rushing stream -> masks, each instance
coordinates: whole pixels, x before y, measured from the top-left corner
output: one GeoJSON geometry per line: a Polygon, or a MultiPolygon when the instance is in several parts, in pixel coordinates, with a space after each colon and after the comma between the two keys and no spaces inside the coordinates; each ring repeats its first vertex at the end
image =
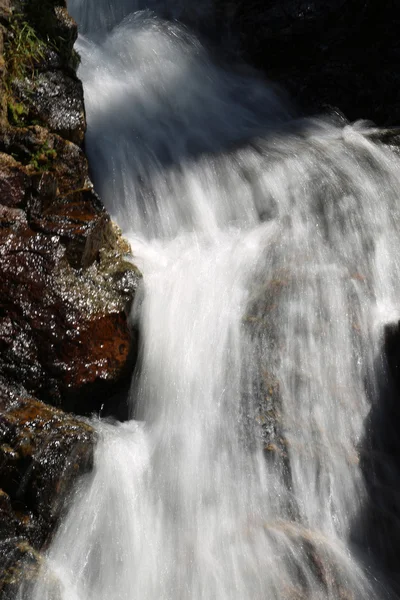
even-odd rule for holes
{"type": "Polygon", "coordinates": [[[145,275],[132,314],[141,331],[140,359],[131,390],[131,421],[121,424],[97,423],[100,436],[93,473],[83,480],[48,553],[48,565],[32,596],[33,600],[55,600],[58,580],[63,600],[362,600],[391,597],[369,554],[353,541],[367,495],[358,459],[370,404],[378,401],[383,325],[399,317],[400,279],[400,161],[389,149],[372,142],[362,125],[346,126],[325,120],[296,120],[282,93],[241,66],[229,69],[213,60],[198,40],[177,23],[162,19],[169,14],[178,18],[185,5],[115,0],[70,0],[69,8],[83,29],[78,42],[88,118],[87,150],[98,192],[132,244],[135,261],[145,275]]]}

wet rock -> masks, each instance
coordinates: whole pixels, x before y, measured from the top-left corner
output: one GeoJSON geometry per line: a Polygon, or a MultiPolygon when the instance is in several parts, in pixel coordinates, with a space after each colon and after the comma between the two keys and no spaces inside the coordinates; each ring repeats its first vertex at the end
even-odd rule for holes
{"type": "Polygon", "coordinates": [[[71,265],[77,268],[90,266],[98,256],[99,251],[106,243],[110,223],[109,218],[99,200],[92,190],[76,193],[65,198],[59,197],[49,201],[46,197],[52,182],[41,182],[43,190],[39,197],[42,202],[37,202],[31,212],[30,224],[34,229],[50,235],[57,235],[66,247],[68,260],[71,265]]]}
{"type": "Polygon", "coordinates": [[[39,573],[42,563],[42,559],[39,553],[32,548],[26,541],[16,540],[1,545],[0,550],[0,557],[2,564],[2,571],[0,575],[0,600],[15,600],[19,592],[21,599],[28,599],[30,593],[39,573]]]}
{"type": "Polygon", "coordinates": [[[86,127],[86,123],[83,99],[83,90],[81,82],[75,77],[67,74],[60,70],[41,72],[32,78],[27,77],[14,83],[13,90],[16,99],[25,106],[25,121],[34,122],[45,126],[51,131],[79,145],[83,142],[86,127]]]}
{"type": "Polygon", "coordinates": [[[30,598],[29,594],[43,562],[39,550],[48,542],[66,502],[69,493],[77,479],[91,468],[96,435],[92,427],[84,421],[44,404],[31,396],[21,387],[11,386],[0,377],[0,481],[3,488],[0,493],[0,596],[2,600],[14,598],[18,590],[22,598],[30,598]]]}
{"type": "MultiPolygon", "coordinates": [[[[63,509],[66,498],[79,476],[91,468],[95,435],[91,426],[59,408],[81,414],[103,413],[121,417],[127,409],[125,392],[128,387],[136,355],[136,335],[129,325],[127,316],[141,275],[125,255],[132,253],[96,195],[89,177],[87,161],[81,148],[85,127],[82,87],[75,74],[77,59],[72,47],[77,35],[76,23],[68,16],[65,1],[35,0],[13,2],[11,18],[6,0],[0,0],[0,90],[1,94],[0,119],[0,536],[0,599],[27,598],[43,561],[38,551],[46,546],[63,509]],[[25,46],[27,31],[32,45],[25,46]]],[[[52,598],[59,598],[56,582],[52,598]]]]}
{"type": "Polygon", "coordinates": [[[384,350],[388,363],[391,374],[400,391],[400,320],[399,322],[387,325],[384,332],[384,350]]]}
{"type": "Polygon", "coordinates": [[[263,524],[264,531],[272,541],[272,547],[279,549],[281,556],[286,556],[286,573],[282,572],[282,587],[284,591],[284,597],[290,599],[305,600],[318,591],[321,597],[330,597],[340,600],[348,600],[355,599],[351,580],[353,575],[348,566],[343,560],[340,547],[335,547],[323,533],[306,528],[295,522],[279,521],[263,524]]]}
{"type": "Polygon", "coordinates": [[[0,540],[2,540],[16,536],[16,520],[13,511],[11,503],[10,498],[3,490],[0,490],[0,540]]]}
{"type": "MultiPolygon", "coordinates": [[[[0,225],[0,267],[3,275],[0,285],[0,374],[25,386],[28,391],[51,403],[82,414],[96,412],[124,386],[135,359],[136,337],[128,325],[127,313],[140,278],[138,271],[123,255],[131,250],[121,243],[121,238],[93,189],[88,173],[88,165],[82,150],[76,145],[38,126],[0,130],[0,225]]],[[[107,411],[113,413],[111,406],[107,411]]]]}
{"type": "Polygon", "coordinates": [[[24,127],[0,129],[0,155],[2,168],[11,167],[7,162],[14,156],[13,167],[22,170],[30,176],[34,176],[33,183],[36,187],[36,191],[41,191],[39,187],[43,175],[49,177],[48,173],[57,179],[58,195],[67,195],[74,192],[87,190],[93,187],[89,177],[87,161],[81,149],[76,145],[56,135],[49,133],[47,129],[39,126],[24,127]],[[9,155],[8,159],[3,156],[9,155]]]}
{"type": "Polygon", "coordinates": [[[34,587],[40,572],[40,577],[46,577],[49,585],[49,593],[52,600],[61,600],[62,596],[59,580],[49,570],[45,570],[45,561],[42,555],[25,541],[21,540],[14,540],[7,543],[3,544],[0,550],[0,557],[3,569],[0,575],[0,600],[13,600],[17,597],[21,600],[31,600],[34,592],[34,587]]]}
{"type": "Polygon", "coordinates": [[[56,235],[45,235],[25,226],[16,230],[14,225],[0,229],[0,261],[2,272],[0,287],[0,374],[4,374],[9,380],[21,383],[32,393],[52,403],[83,414],[98,410],[116,382],[130,369],[133,360],[134,336],[129,326],[125,309],[139,281],[139,275],[131,264],[116,255],[112,266],[100,258],[88,269],[79,271],[72,268],[68,260],[67,252],[56,235]],[[93,399],[92,383],[95,387],[97,400],[93,399]],[[121,291],[121,277],[126,287],[121,291]],[[101,388],[104,382],[108,383],[102,393],[101,388]],[[70,401],[76,393],[79,400],[70,401]]]}
{"type": "Polygon", "coordinates": [[[27,201],[27,191],[29,188],[29,178],[16,160],[9,155],[4,153],[0,155],[0,204],[13,208],[25,206],[27,201]]]}
{"type": "MultiPolygon", "coordinates": [[[[245,330],[251,340],[251,344],[254,349],[250,360],[249,371],[252,375],[252,380],[246,384],[250,387],[250,401],[253,407],[249,412],[252,416],[252,420],[256,425],[256,430],[268,458],[275,457],[286,458],[286,444],[282,430],[282,415],[280,383],[274,373],[277,369],[278,343],[278,333],[276,328],[278,321],[280,301],[284,292],[288,285],[287,274],[283,273],[278,273],[263,284],[261,283],[252,293],[244,320],[245,330]]],[[[262,282],[262,274],[259,278],[262,282]]]]}
{"type": "Polygon", "coordinates": [[[366,549],[370,561],[377,565],[396,594],[400,594],[399,554],[400,547],[400,439],[398,434],[400,422],[400,322],[394,322],[386,325],[383,332],[381,354],[376,357],[375,369],[379,376],[377,381],[365,382],[367,393],[371,394],[372,401],[370,412],[365,422],[363,439],[359,443],[360,467],[367,493],[360,510],[353,524],[351,535],[353,542],[366,549]]]}
{"type": "Polygon", "coordinates": [[[42,547],[52,530],[62,509],[66,494],[78,477],[92,467],[95,434],[93,428],[89,425],[73,416],[46,405],[27,394],[22,388],[11,387],[2,380],[0,384],[0,454],[2,494],[0,498],[0,514],[8,515],[6,522],[9,529],[2,528],[4,539],[14,535],[27,539],[36,548],[42,547]]]}
{"type": "Polygon", "coordinates": [[[77,38],[78,32],[77,24],[73,18],[69,14],[65,4],[59,3],[60,4],[54,7],[54,17],[53,36],[63,39],[64,51],[66,50],[72,52],[74,44],[77,38]]]}

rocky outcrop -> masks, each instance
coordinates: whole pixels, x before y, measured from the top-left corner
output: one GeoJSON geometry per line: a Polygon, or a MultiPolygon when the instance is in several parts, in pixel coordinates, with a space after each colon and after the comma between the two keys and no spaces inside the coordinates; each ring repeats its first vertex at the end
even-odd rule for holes
{"type": "Polygon", "coordinates": [[[12,387],[0,378],[0,480],[2,488],[0,494],[0,599],[14,598],[20,586],[27,586],[34,582],[41,564],[41,554],[37,551],[46,545],[61,513],[66,499],[76,479],[91,468],[96,434],[89,424],[71,415],[40,402],[31,396],[21,387],[12,387]]]}
{"type": "Polygon", "coordinates": [[[85,415],[100,409],[113,387],[131,368],[134,357],[135,337],[128,324],[127,312],[140,277],[139,271],[124,257],[129,250],[95,193],[89,177],[87,161],[81,148],[85,127],[82,86],[73,70],[78,61],[72,47],[77,35],[76,23],[69,17],[63,1],[15,2],[9,13],[3,0],[3,29],[5,65],[3,84],[7,104],[0,129],[0,265],[3,277],[0,286],[0,372],[8,381],[22,384],[29,392],[54,405],[85,415]],[[98,400],[93,402],[94,390],[98,400]]]}
{"type": "Polygon", "coordinates": [[[82,420],[39,401],[29,395],[22,388],[10,387],[3,380],[0,391],[0,430],[1,434],[0,455],[2,491],[0,495],[0,528],[5,538],[22,537],[36,548],[43,546],[61,511],[65,496],[76,477],[88,470],[92,465],[95,436],[93,428],[82,420]]]}
{"type": "Polygon", "coordinates": [[[93,189],[82,145],[86,126],[82,86],[75,73],[79,59],[72,48],[78,31],[62,0],[0,1],[0,363],[0,598],[13,598],[21,583],[33,582],[41,561],[40,551],[48,542],[63,508],[65,499],[77,478],[91,468],[96,434],[86,421],[71,414],[90,415],[94,412],[122,416],[126,406],[122,391],[128,386],[136,352],[136,337],[127,316],[141,275],[126,255],[131,252],[93,189]]]}
{"type": "Polygon", "coordinates": [[[124,257],[117,231],[93,190],[88,176],[86,160],[80,148],[38,126],[8,132],[0,138],[0,149],[9,153],[0,154],[0,187],[4,192],[0,209],[0,259],[3,276],[0,285],[0,372],[10,380],[23,384],[28,391],[54,404],[85,415],[99,408],[110,391],[109,387],[93,401],[92,383],[101,392],[98,382],[117,382],[132,363],[133,336],[127,323],[126,308],[131,300],[140,275],[124,257]]]}

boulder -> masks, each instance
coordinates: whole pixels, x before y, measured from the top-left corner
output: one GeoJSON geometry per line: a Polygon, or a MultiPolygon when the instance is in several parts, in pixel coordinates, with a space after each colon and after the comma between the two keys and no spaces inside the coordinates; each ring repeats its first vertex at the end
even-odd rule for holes
{"type": "Polygon", "coordinates": [[[1,527],[3,539],[15,536],[27,538],[35,548],[40,548],[52,530],[62,509],[65,496],[74,481],[83,473],[90,469],[93,461],[93,450],[96,436],[92,427],[86,422],[43,403],[29,395],[22,387],[11,387],[4,380],[0,380],[0,454],[2,491],[0,495],[0,514],[5,518],[1,527]]]}
{"type": "Polygon", "coordinates": [[[77,146],[36,126],[3,133],[0,137],[0,210],[0,266],[2,273],[0,288],[0,371],[8,380],[20,383],[31,393],[56,405],[85,415],[98,410],[113,393],[113,385],[129,374],[134,359],[135,335],[128,323],[127,312],[140,278],[139,272],[123,255],[127,249],[118,247],[119,235],[92,188],[84,155],[77,146]]]}
{"type": "Polygon", "coordinates": [[[0,461],[1,467],[0,480],[2,488],[0,492],[0,559],[2,567],[0,574],[0,595],[2,599],[15,597],[16,592],[22,584],[26,586],[34,581],[41,563],[39,551],[49,539],[63,509],[65,501],[76,480],[92,467],[96,433],[88,423],[45,404],[32,397],[20,386],[11,386],[0,377],[0,461]]]}

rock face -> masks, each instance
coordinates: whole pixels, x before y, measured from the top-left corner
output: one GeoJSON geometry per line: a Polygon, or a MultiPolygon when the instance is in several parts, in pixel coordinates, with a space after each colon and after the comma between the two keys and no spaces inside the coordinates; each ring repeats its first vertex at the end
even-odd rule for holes
{"type": "MultiPolygon", "coordinates": [[[[116,382],[129,366],[133,338],[128,326],[125,308],[133,296],[139,277],[137,270],[123,258],[115,228],[91,187],[85,158],[80,148],[36,126],[8,133],[0,139],[0,148],[11,154],[0,154],[0,189],[4,190],[0,212],[0,258],[3,277],[0,284],[0,372],[13,381],[23,384],[30,392],[56,405],[87,415],[96,408],[92,400],[93,391],[89,386],[99,381],[116,382]],[[80,402],[71,404],[71,397],[79,392],[80,402]],[[30,152],[27,165],[22,155],[24,151],[30,152]],[[44,169],[35,164],[36,160],[43,161],[44,169]],[[23,163],[13,159],[10,155],[18,156],[23,163]]],[[[99,397],[98,406],[105,400],[99,397]]]]}
{"type": "Polygon", "coordinates": [[[37,549],[43,548],[52,532],[63,509],[65,500],[77,478],[91,468],[96,434],[89,424],[71,415],[40,402],[31,396],[21,387],[12,387],[0,378],[0,481],[3,488],[0,493],[0,599],[14,598],[20,586],[26,587],[34,581],[41,563],[41,556],[37,549]]]}
{"type": "Polygon", "coordinates": [[[0,130],[0,266],[2,273],[0,288],[0,372],[8,381],[20,383],[31,393],[55,405],[83,414],[98,410],[112,390],[112,384],[118,382],[133,364],[134,336],[128,325],[126,310],[132,300],[140,275],[135,267],[123,257],[127,249],[94,191],[89,177],[87,161],[78,143],[82,143],[85,126],[82,87],[72,67],[77,61],[72,49],[77,26],[69,16],[63,3],[48,0],[44,3],[30,2],[15,3],[15,13],[3,18],[6,66],[3,76],[7,105],[0,130]],[[103,381],[109,383],[101,393],[103,381]],[[97,403],[92,400],[95,391],[98,398],[97,403]]]}
{"type": "Polygon", "coordinates": [[[62,508],[62,502],[74,479],[89,469],[92,463],[95,434],[91,426],[71,415],[47,405],[31,397],[21,388],[12,388],[3,382],[0,392],[0,425],[1,437],[0,454],[2,490],[0,497],[0,511],[4,519],[0,523],[0,528],[7,537],[24,536],[34,547],[42,547],[53,527],[62,508]]]}
{"type": "Polygon", "coordinates": [[[86,126],[82,87],[74,72],[79,60],[72,48],[78,31],[62,0],[0,0],[0,373],[0,599],[13,598],[21,585],[27,589],[34,580],[41,561],[40,550],[47,544],[75,480],[91,468],[96,435],[89,423],[69,413],[89,415],[95,412],[124,416],[125,405],[121,393],[129,383],[136,352],[136,337],[129,324],[127,315],[141,275],[126,256],[131,251],[94,192],[82,146],[86,126]]]}

